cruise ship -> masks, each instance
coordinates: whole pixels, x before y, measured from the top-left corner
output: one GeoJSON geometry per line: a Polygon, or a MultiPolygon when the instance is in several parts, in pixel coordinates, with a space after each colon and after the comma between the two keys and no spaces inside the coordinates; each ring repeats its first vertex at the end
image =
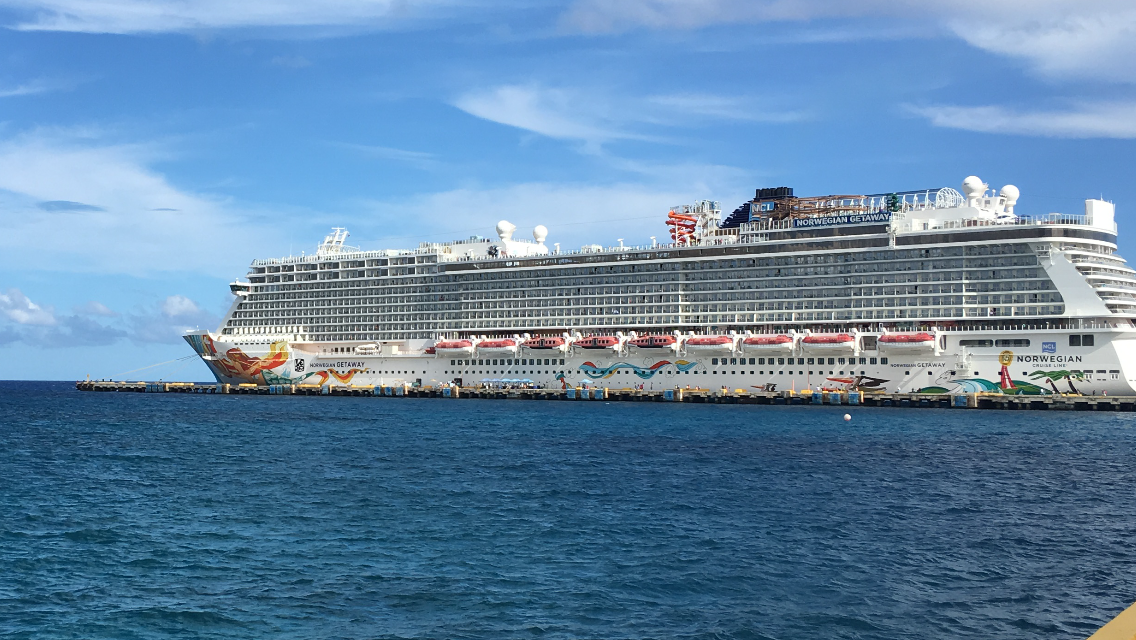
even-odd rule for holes
{"type": "Polygon", "coordinates": [[[548,229],[536,225],[531,240],[519,238],[514,224],[499,222],[495,238],[476,237],[403,249],[367,250],[346,245],[347,230],[335,228],[312,254],[252,261],[245,279],[232,282],[233,302],[216,331],[190,331],[184,336],[221,383],[321,385],[503,385],[730,389],[773,391],[814,389],[870,392],[1045,394],[1136,394],[1136,274],[1118,254],[1114,204],[1098,199],[1086,199],[1083,213],[1018,214],[1019,190],[1010,184],[996,191],[972,175],[960,187],[866,195],[795,196],[791,187],[764,188],[724,218],[717,202],[701,201],[660,214],[670,241],[643,246],[588,246],[567,252],[547,245],[548,229]]]}

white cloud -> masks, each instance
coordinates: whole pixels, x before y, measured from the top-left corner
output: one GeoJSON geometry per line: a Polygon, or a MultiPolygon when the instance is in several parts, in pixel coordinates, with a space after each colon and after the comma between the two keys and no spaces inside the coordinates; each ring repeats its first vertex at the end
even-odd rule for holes
{"type": "Polygon", "coordinates": [[[19,289],[11,288],[4,294],[0,294],[0,310],[10,321],[20,325],[29,325],[50,326],[58,323],[52,310],[43,308],[30,300],[19,289]]]}
{"type": "Polygon", "coordinates": [[[999,106],[908,106],[908,110],[927,119],[935,126],[989,133],[1032,135],[1065,138],[1136,138],[1136,103],[1113,103],[1083,103],[1066,110],[1015,110],[999,106]]]}
{"type": "Polygon", "coordinates": [[[115,317],[120,315],[99,301],[89,301],[75,309],[77,314],[84,315],[107,317],[115,317]]]}
{"type": "Polygon", "coordinates": [[[149,166],[164,156],[164,151],[155,145],[121,144],[103,140],[98,133],[40,130],[0,140],[0,211],[0,266],[19,271],[34,263],[47,270],[142,274],[158,271],[192,271],[229,277],[265,246],[280,246],[280,230],[273,225],[256,226],[249,221],[250,214],[221,199],[179,189],[149,166]],[[234,239],[239,239],[240,251],[234,251],[234,239]]]}
{"type": "Polygon", "coordinates": [[[719,24],[748,24],[766,22],[808,22],[861,17],[905,22],[913,37],[931,32],[952,33],[973,46],[998,54],[1019,58],[1042,74],[1066,77],[1089,76],[1113,80],[1136,81],[1136,66],[1130,62],[1136,58],[1136,8],[1130,0],[941,0],[937,2],[913,2],[909,0],[619,0],[575,0],[560,17],[561,26],[567,30],[589,33],[613,33],[637,28],[660,29],[696,29],[719,24]]]}
{"type": "Polygon", "coordinates": [[[642,132],[645,126],[666,126],[673,127],[696,124],[701,120],[709,119],[763,122],[788,122],[801,119],[801,114],[788,111],[768,111],[755,99],[709,94],[678,94],[628,98],[621,98],[601,90],[550,88],[533,85],[504,85],[463,94],[453,103],[460,109],[477,117],[557,139],[583,142],[588,150],[595,151],[605,143],[620,139],[661,141],[663,139],[642,132]]]}
{"type": "Polygon", "coordinates": [[[605,113],[602,104],[594,100],[588,100],[575,91],[528,86],[507,85],[465,94],[455,101],[455,106],[479,118],[530,131],[556,139],[579,140],[595,145],[614,139],[636,137],[626,131],[622,131],[610,113],[605,113]]]}
{"type": "Polygon", "coordinates": [[[24,20],[16,25],[16,29],[109,33],[182,32],[216,29],[267,27],[372,26],[408,19],[417,8],[451,4],[443,0],[325,0],[318,2],[303,0],[244,0],[237,2],[226,0],[106,0],[99,2],[80,0],[1,0],[0,5],[24,12],[24,20]]]}
{"type": "Polygon", "coordinates": [[[0,344],[21,341],[29,345],[40,347],[103,346],[125,339],[138,343],[157,343],[180,344],[185,330],[197,328],[215,328],[219,322],[219,316],[202,309],[195,301],[180,295],[173,295],[156,304],[147,306],[125,315],[117,314],[99,302],[92,301],[78,308],[71,315],[58,315],[49,307],[44,307],[33,302],[19,290],[13,288],[0,295],[0,344]]]}
{"type": "Polygon", "coordinates": [[[160,304],[161,313],[167,317],[172,318],[195,315],[200,313],[201,311],[197,304],[192,300],[182,295],[174,295],[168,297],[160,304]]]}

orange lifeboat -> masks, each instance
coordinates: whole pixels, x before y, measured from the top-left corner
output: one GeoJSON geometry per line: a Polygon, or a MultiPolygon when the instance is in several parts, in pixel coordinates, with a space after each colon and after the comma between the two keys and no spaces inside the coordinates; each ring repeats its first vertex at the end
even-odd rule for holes
{"type": "Polygon", "coordinates": [[[561,337],[534,337],[523,342],[521,346],[527,349],[562,349],[566,343],[565,339],[561,337]]]}
{"type": "Polygon", "coordinates": [[[743,350],[750,351],[793,351],[795,340],[791,335],[779,334],[777,335],[768,335],[750,336],[743,339],[741,343],[743,350]]]}
{"type": "Polygon", "coordinates": [[[905,352],[912,353],[933,351],[935,347],[936,337],[928,332],[914,332],[910,333],[888,333],[877,337],[877,344],[880,349],[891,352],[905,352]]]}
{"type": "Polygon", "coordinates": [[[474,351],[474,345],[472,340],[458,340],[440,341],[435,343],[434,348],[437,355],[450,356],[471,356],[474,351]]]}
{"type": "Polygon", "coordinates": [[[856,338],[850,334],[846,333],[836,333],[834,334],[810,334],[802,339],[802,346],[807,350],[812,351],[835,352],[855,352],[856,338]]]}
{"type": "Polygon", "coordinates": [[[574,345],[586,349],[605,349],[618,347],[619,339],[614,336],[589,336],[575,341],[574,345]]]}
{"type": "Polygon", "coordinates": [[[734,338],[730,336],[719,335],[715,336],[696,336],[687,338],[684,344],[687,351],[706,352],[732,352],[734,349],[734,338]]]}
{"type": "Polygon", "coordinates": [[[673,348],[677,341],[676,337],[669,335],[649,335],[638,337],[627,342],[628,344],[640,349],[664,349],[673,348]]]}
{"type": "Polygon", "coordinates": [[[477,344],[477,349],[479,353],[487,355],[508,355],[515,354],[518,348],[518,342],[513,339],[499,339],[497,340],[484,340],[477,344]]]}

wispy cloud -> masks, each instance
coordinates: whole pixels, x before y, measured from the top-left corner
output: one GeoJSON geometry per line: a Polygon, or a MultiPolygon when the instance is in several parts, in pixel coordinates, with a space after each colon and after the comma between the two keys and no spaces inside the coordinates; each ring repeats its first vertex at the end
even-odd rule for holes
{"type": "Polygon", "coordinates": [[[957,106],[949,105],[915,106],[908,105],[906,109],[910,112],[928,119],[934,126],[988,133],[1044,136],[1063,138],[1136,138],[1136,103],[1113,103],[1082,103],[1065,110],[1017,110],[1001,106],[957,106]]]}
{"type": "Polygon", "coordinates": [[[103,207],[77,202],[62,200],[47,201],[40,202],[35,205],[40,209],[50,212],[59,212],[100,211],[106,211],[103,207]]]}
{"type": "Polygon", "coordinates": [[[622,129],[614,116],[595,100],[586,100],[579,92],[533,86],[506,85],[468,93],[459,97],[454,103],[456,107],[476,117],[557,139],[582,141],[594,146],[611,140],[642,137],[622,129]]]}
{"type": "Polygon", "coordinates": [[[1136,58],[1136,7],[1128,0],[944,0],[920,3],[903,0],[619,0],[574,0],[559,18],[563,30],[588,33],[616,33],[632,29],[698,29],[714,25],[772,22],[808,24],[815,21],[863,18],[904,22],[911,37],[925,37],[928,32],[955,35],[975,47],[1023,60],[1039,73],[1056,76],[1087,76],[1129,82],[1136,81],[1136,66],[1129,62],[1136,58]]]}
{"type": "Polygon", "coordinates": [[[139,274],[158,271],[192,271],[230,276],[258,247],[276,243],[283,232],[270,225],[252,223],[250,213],[222,199],[177,188],[150,165],[170,156],[167,150],[156,145],[114,143],[91,131],[37,130],[0,140],[0,201],[10,214],[0,217],[0,268],[19,270],[33,263],[58,271],[74,270],[139,274]],[[225,238],[240,238],[246,249],[235,255],[225,238]],[[59,215],[68,214],[66,224],[60,224],[59,215]]]}
{"type": "Polygon", "coordinates": [[[219,0],[108,0],[101,2],[88,2],[84,0],[3,0],[0,5],[22,12],[22,20],[15,25],[16,29],[109,33],[189,32],[207,30],[256,27],[305,27],[338,26],[354,27],[379,26],[412,18],[419,9],[457,4],[446,0],[328,0],[317,2],[302,0],[245,0],[238,2],[219,0]]]}
{"type": "Polygon", "coordinates": [[[666,141],[666,132],[660,132],[659,127],[673,128],[696,125],[708,120],[725,120],[782,123],[803,119],[801,112],[765,110],[756,99],[701,93],[686,93],[640,97],[623,97],[602,90],[574,88],[550,88],[537,85],[504,85],[464,94],[454,102],[455,106],[477,117],[556,139],[583,142],[587,150],[594,151],[606,143],[618,140],[666,141]]]}
{"type": "Polygon", "coordinates": [[[429,169],[436,168],[439,164],[434,154],[383,146],[335,142],[335,146],[353,151],[367,157],[389,160],[421,169],[429,169]]]}
{"type": "Polygon", "coordinates": [[[40,79],[12,86],[0,86],[0,98],[4,98],[34,95],[67,88],[67,84],[40,79]]]}

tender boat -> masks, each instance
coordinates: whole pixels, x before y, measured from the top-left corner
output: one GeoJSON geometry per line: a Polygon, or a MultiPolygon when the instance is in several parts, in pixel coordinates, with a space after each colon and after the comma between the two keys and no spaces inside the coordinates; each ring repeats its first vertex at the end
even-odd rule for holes
{"type": "Polygon", "coordinates": [[[687,351],[704,352],[708,353],[713,352],[732,352],[734,349],[734,339],[732,336],[719,335],[715,336],[696,336],[687,338],[684,344],[687,351]]]}
{"type": "Polygon", "coordinates": [[[811,334],[804,337],[801,341],[802,346],[804,350],[814,352],[843,352],[852,353],[856,351],[856,337],[847,333],[832,333],[830,334],[811,334]]]}
{"type": "Polygon", "coordinates": [[[911,333],[887,333],[878,337],[877,342],[878,348],[882,351],[897,353],[930,353],[934,351],[936,346],[936,337],[930,332],[913,332],[911,333]]]}
{"type": "Polygon", "coordinates": [[[627,344],[640,349],[673,349],[677,343],[677,337],[670,335],[646,335],[628,341],[627,344]]]}
{"type": "Polygon", "coordinates": [[[564,349],[567,341],[562,337],[551,336],[553,337],[533,337],[523,342],[521,346],[527,349],[564,349]]]}
{"type": "Polygon", "coordinates": [[[602,349],[617,348],[619,344],[619,338],[612,336],[589,336],[575,341],[573,345],[586,349],[602,349]]]}
{"type": "Polygon", "coordinates": [[[474,352],[474,343],[470,340],[458,340],[440,341],[435,343],[434,348],[437,355],[446,356],[459,357],[472,356],[474,352]]]}
{"type": "Polygon", "coordinates": [[[745,351],[760,351],[764,352],[773,351],[793,351],[795,344],[795,340],[793,336],[782,334],[776,335],[757,335],[744,338],[741,342],[742,349],[745,351]]]}
{"type": "Polygon", "coordinates": [[[496,340],[483,340],[477,344],[477,349],[478,353],[486,356],[497,355],[515,355],[518,349],[518,341],[513,339],[498,339],[496,340]]]}

